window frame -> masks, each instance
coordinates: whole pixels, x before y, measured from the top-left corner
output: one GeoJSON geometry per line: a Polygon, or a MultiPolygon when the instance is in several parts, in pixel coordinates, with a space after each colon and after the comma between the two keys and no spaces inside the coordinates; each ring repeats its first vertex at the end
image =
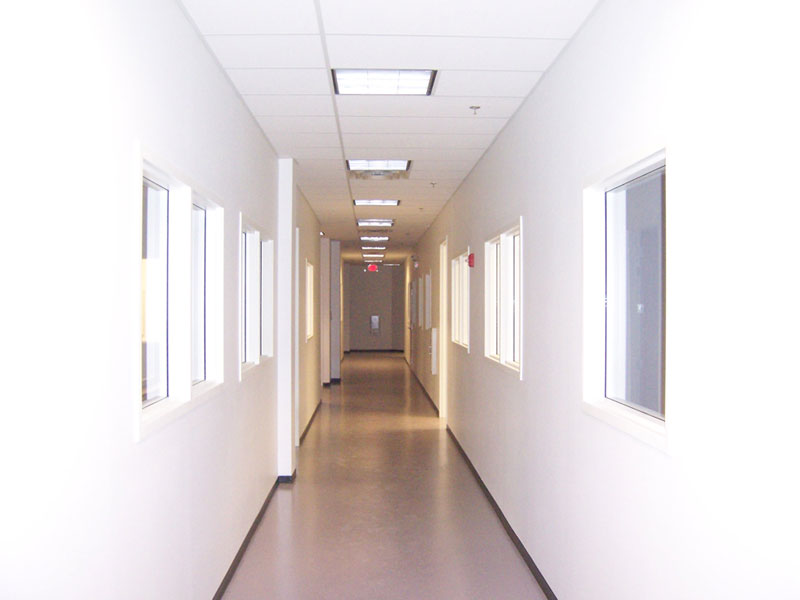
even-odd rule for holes
{"type": "Polygon", "coordinates": [[[485,271],[485,343],[484,354],[487,358],[520,374],[520,379],[522,371],[521,341],[523,333],[522,324],[522,271],[521,267],[522,247],[522,221],[521,217],[513,226],[486,241],[484,246],[486,266],[485,271]]]}
{"type": "MultiPolygon", "coordinates": [[[[137,421],[135,431],[135,441],[140,441],[189,410],[199,401],[206,401],[209,391],[219,386],[223,379],[222,309],[223,281],[223,231],[224,211],[208,194],[172,168],[164,168],[162,163],[143,153],[139,164],[142,186],[147,180],[168,191],[169,199],[167,213],[167,278],[168,294],[166,311],[168,344],[167,359],[168,392],[166,397],[153,402],[143,403],[141,389],[137,395],[137,421]],[[193,273],[194,264],[192,219],[194,205],[205,210],[205,333],[204,338],[205,380],[193,382],[193,333],[192,329],[193,273]]],[[[145,224],[142,204],[138,204],[140,221],[134,221],[140,242],[137,251],[141,258],[145,224]]],[[[144,299],[144,289],[139,275],[139,295],[144,299]]],[[[139,311],[140,333],[144,316],[141,307],[139,311]]],[[[143,360],[138,360],[138,373],[142,374],[143,360]]],[[[144,201],[141,187],[138,195],[139,203],[144,201]]]]}
{"type": "Polygon", "coordinates": [[[451,259],[451,341],[463,347],[469,352],[470,348],[470,272],[469,261],[470,247],[465,252],[451,259]]]}
{"type": "Polygon", "coordinates": [[[262,274],[261,248],[260,231],[248,223],[240,213],[239,242],[239,374],[240,380],[244,372],[260,363],[261,351],[261,315],[262,311],[261,302],[262,274]]]}
{"type": "MultiPolygon", "coordinates": [[[[662,149],[638,161],[623,163],[616,168],[610,168],[605,171],[612,174],[596,178],[595,183],[585,186],[583,194],[583,390],[581,406],[583,411],[640,440],[663,451],[668,450],[669,405],[664,394],[664,419],[658,418],[625,404],[605,397],[606,359],[606,192],[666,165],[666,151],[662,149]]],[[[666,308],[668,303],[665,285],[662,300],[662,386],[666,380],[665,359],[667,355],[666,338],[666,308]]],[[[663,236],[662,247],[665,278],[667,261],[666,230],[666,203],[665,199],[662,227],[663,236]]]]}
{"type": "Polygon", "coordinates": [[[315,284],[315,272],[314,265],[306,257],[305,262],[305,316],[306,328],[305,337],[306,343],[314,337],[316,321],[315,318],[314,302],[315,284]]]}

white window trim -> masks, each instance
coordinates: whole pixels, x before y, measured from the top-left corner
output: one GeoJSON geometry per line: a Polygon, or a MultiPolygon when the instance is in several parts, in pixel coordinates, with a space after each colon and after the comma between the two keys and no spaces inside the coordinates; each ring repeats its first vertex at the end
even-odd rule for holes
{"type": "Polygon", "coordinates": [[[274,280],[275,276],[274,267],[274,240],[262,240],[261,245],[261,333],[260,340],[261,356],[266,358],[274,356],[274,280]]]}
{"type": "Polygon", "coordinates": [[[313,338],[315,331],[315,314],[314,305],[315,271],[313,263],[305,259],[305,317],[306,325],[305,340],[307,342],[313,338]]]}
{"type": "Polygon", "coordinates": [[[241,382],[243,373],[256,366],[260,363],[261,317],[261,261],[260,232],[246,221],[240,212],[239,219],[239,237],[243,232],[245,236],[244,245],[247,256],[242,255],[240,242],[239,260],[240,278],[242,277],[242,269],[246,269],[244,275],[246,283],[246,288],[243,292],[240,279],[239,316],[239,378],[241,382]],[[246,300],[244,304],[246,312],[245,331],[241,325],[242,293],[246,293],[246,300]],[[244,350],[242,346],[241,335],[244,335],[244,350]]]}
{"type": "Polygon", "coordinates": [[[467,263],[470,251],[469,245],[465,252],[451,259],[451,341],[470,352],[470,268],[467,263]]]}
{"type": "MultiPolygon", "coordinates": [[[[168,280],[169,298],[167,310],[169,347],[168,370],[169,383],[168,396],[147,406],[142,406],[140,386],[134,393],[138,416],[134,432],[135,441],[141,441],[196,407],[215,397],[214,390],[218,390],[223,379],[222,312],[222,229],[224,217],[223,208],[211,200],[212,196],[163,161],[143,152],[141,158],[135,206],[142,206],[141,183],[144,177],[169,190],[169,237],[168,280]],[[186,309],[192,302],[191,263],[191,213],[193,203],[206,208],[206,279],[206,380],[193,385],[191,361],[192,344],[191,311],[186,309]]],[[[142,238],[141,208],[140,218],[132,223],[138,239],[142,238]]],[[[137,381],[141,381],[141,360],[137,360],[137,381]]],[[[137,291],[141,294],[141,278],[137,277],[137,291]]],[[[137,255],[141,258],[141,246],[136,246],[137,255]]]]}
{"type": "Polygon", "coordinates": [[[523,252],[522,221],[521,216],[516,224],[485,242],[485,316],[485,344],[484,353],[487,358],[507,368],[518,375],[522,380],[522,339],[523,329],[522,325],[523,287],[521,263],[523,252]],[[508,259],[514,255],[513,240],[516,235],[520,235],[520,258],[516,263],[517,277],[520,284],[514,299],[513,286],[515,262],[508,259]],[[497,254],[498,250],[500,254],[500,288],[497,290],[497,254]],[[514,352],[513,344],[516,338],[519,345],[517,362],[513,360],[514,352]],[[517,303],[516,316],[516,327],[512,322],[515,301],[517,303]],[[500,319],[497,323],[497,305],[499,301],[500,319]],[[515,329],[515,336],[509,335],[511,329],[515,329]],[[499,331],[499,347],[495,347],[499,331]]]}
{"type": "Polygon", "coordinates": [[[615,171],[614,175],[600,179],[583,189],[583,215],[584,219],[583,242],[583,393],[581,406],[584,412],[658,449],[668,450],[668,415],[662,420],[625,405],[606,398],[604,394],[605,376],[605,206],[605,192],[665,164],[666,154],[663,149],[644,159],[615,171]]]}

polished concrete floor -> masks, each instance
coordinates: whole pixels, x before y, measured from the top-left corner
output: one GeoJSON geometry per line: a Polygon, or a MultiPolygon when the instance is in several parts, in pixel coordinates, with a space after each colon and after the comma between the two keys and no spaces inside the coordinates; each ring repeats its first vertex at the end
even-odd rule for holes
{"type": "Polygon", "coordinates": [[[342,364],[342,383],[325,389],[322,404],[299,451],[296,482],[279,486],[224,596],[228,600],[261,599],[505,599],[540,599],[545,597],[497,518],[452,440],[441,427],[437,415],[399,353],[351,353],[342,364]]]}

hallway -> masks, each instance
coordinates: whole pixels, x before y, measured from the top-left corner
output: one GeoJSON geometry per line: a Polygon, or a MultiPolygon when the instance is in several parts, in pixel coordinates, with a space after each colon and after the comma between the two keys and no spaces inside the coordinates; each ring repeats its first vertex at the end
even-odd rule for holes
{"type": "Polygon", "coordinates": [[[342,383],[325,389],[322,404],[299,450],[297,477],[292,485],[279,485],[224,596],[228,600],[260,599],[491,598],[545,598],[446,431],[442,429],[432,407],[400,353],[352,353],[342,362],[342,383]]]}

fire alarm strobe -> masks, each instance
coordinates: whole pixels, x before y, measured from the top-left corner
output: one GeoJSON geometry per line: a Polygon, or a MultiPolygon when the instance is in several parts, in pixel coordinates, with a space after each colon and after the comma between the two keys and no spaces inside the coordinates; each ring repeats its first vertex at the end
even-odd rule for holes
{"type": "Polygon", "coordinates": [[[370,272],[375,272],[378,270],[378,266],[377,265],[373,263],[374,264],[369,264],[368,267],[367,267],[370,272]]]}
{"type": "Polygon", "coordinates": [[[470,253],[468,256],[468,266],[472,269],[475,265],[475,257],[474,253],[470,253]]]}

